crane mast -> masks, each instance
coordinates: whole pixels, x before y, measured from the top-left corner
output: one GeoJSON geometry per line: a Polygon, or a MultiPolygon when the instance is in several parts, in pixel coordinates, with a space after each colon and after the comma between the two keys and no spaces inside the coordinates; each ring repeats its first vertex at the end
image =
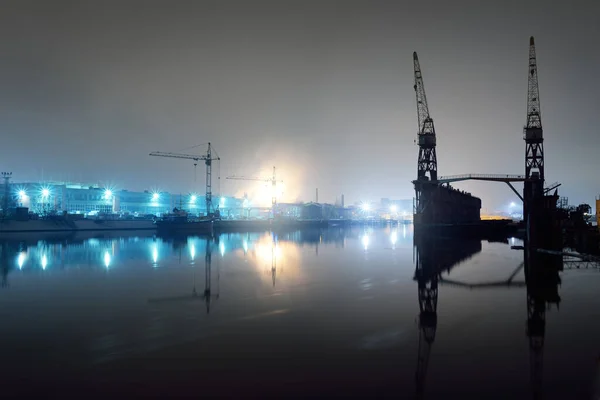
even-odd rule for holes
{"type": "Polygon", "coordinates": [[[257,181],[266,182],[270,182],[272,187],[272,207],[273,217],[275,214],[275,210],[277,201],[276,184],[284,182],[281,180],[277,180],[276,175],[276,168],[277,167],[273,166],[273,173],[271,178],[248,177],[242,176],[229,176],[225,179],[236,180],[257,181]]]}
{"type": "Polygon", "coordinates": [[[416,95],[418,123],[418,143],[419,147],[418,166],[418,180],[425,180],[428,178],[432,181],[437,181],[436,135],[433,120],[430,115],[427,102],[421,69],[418,57],[416,52],[413,53],[414,71],[414,88],[416,95]],[[429,172],[429,177],[426,176],[429,172]]]}
{"type": "Polygon", "coordinates": [[[212,203],[212,161],[221,159],[218,157],[213,157],[211,144],[209,141],[207,151],[204,155],[195,155],[165,152],[153,152],[148,155],[154,156],[183,159],[189,159],[194,161],[196,166],[198,161],[204,161],[206,166],[206,185],[205,190],[206,212],[208,216],[215,212],[212,203]]]}
{"type": "Polygon", "coordinates": [[[544,182],[544,161],[543,138],[543,132],[541,120],[541,115],[539,93],[537,64],[534,37],[530,37],[528,75],[527,121],[524,131],[524,138],[526,142],[526,172],[525,177],[530,179],[534,172],[538,172],[540,181],[544,182]]]}

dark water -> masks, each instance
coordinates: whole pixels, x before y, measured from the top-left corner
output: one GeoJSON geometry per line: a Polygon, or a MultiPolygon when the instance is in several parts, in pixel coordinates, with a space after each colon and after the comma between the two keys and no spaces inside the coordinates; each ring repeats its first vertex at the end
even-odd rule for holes
{"type": "Polygon", "coordinates": [[[542,283],[524,275],[523,251],[510,249],[520,241],[510,238],[506,243],[471,240],[420,238],[415,249],[411,226],[398,228],[309,231],[280,234],[274,240],[270,234],[228,234],[213,240],[201,237],[170,239],[148,237],[74,238],[46,241],[18,240],[2,243],[3,288],[0,292],[0,354],[2,362],[0,389],[6,395],[41,393],[90,396],[156,395],[227,396],[253,397],[332,396],[454,398],[591,398],[599,371],[600,310],[598,303],[600,275],[597,269],[568,269],[546,273],[542,283]]]}

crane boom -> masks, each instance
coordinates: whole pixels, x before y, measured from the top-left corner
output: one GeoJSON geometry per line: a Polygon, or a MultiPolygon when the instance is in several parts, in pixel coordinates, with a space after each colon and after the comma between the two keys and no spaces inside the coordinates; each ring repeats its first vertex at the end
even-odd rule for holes
{"type": "Polygon", "coordinates": [[[543,132],[541,118],[537,64],[534,38],[530,37],[528,72],[528,87],[527,110],[527,122],[524,128],[524,138],[526,142],[526,178],[531,178],[532,172],[536,171],[539,172],[539,177],[542,183],[544,182],[544,163],[543,132]]]}
{"type": "Polygon", "coordinates": [[[183,159],[190,159],[195,161],[206,160],[206,155],[197,155],[183,154],[167,152],[160,152],[156,151],[158,152],[152,152],[148,155],[152,156],[167,157],[183,159]]]}
{"type": "Polygon", "coordinates": [[[423,79],[419,60],[416,52],[413,53],[414,71],[414,88],[416,95],[418,123],[418,143],[419,147],[418,168],[418,180],[423,180],[428,178],[432,181],[437,181],[437,170],[436,141],[436,135],[433,120],[430,115],[424,87],[423,79]],[[426,176],[429,172],[429,177],[426,176]]]}
{"type": "Polygon", "coordinates": [[[281,180],[276,180],[276,168],[277,167],[273,166],[273,174],[271,178],[248,177],[240,176],[229,176],[225,179],[236,180],[256,181],[267,182],[271,182],[272,186],[272,203],[273,213],[275,212],[276,200],[276,184],[284,182],[281,180]]]}
{"type": "Polygon", "coordinates": [[[183,159],[189,159],[196,162],[194,165],[199,161],[204,161],[206,166],[206,186],[205,190],[206,210],[207,215],[211,215],[211,211],[215,211],[212,202],[212,161],[216,160],[220,160],[220,157],[213,157],[211,143],[209,142],[206,154],[202,155],[196,155],[166,152],[152,152],[148,155],[154,156],[183,159]]]}

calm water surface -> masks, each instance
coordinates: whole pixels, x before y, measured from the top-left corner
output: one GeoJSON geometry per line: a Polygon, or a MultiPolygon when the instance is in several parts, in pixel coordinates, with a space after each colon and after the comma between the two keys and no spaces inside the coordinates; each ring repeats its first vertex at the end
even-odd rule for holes
{"type": "Polygon", "coordinates": [[[227,234],[213,239],[194,237],[172,239],[149,236],[56,238],[52,240],[21,239],[2,243],[3,288],[0,292],[0,352],[2,359],[1,391],[11,395],[43,393],[94,395],[227,396],[354,396],[416,398],[591,398],[599,375],[600,310],[598,303],[600,276],[597,269],[566,269],[556,274],[562,283],[549,288],[526,287],[522,251],[509,248],[522,243],[514,239],[502,242],[421,238],[415,248],[411,225],[394,228],[308,231],[272,235],[268,233],[227,234]],[[528,310],[528,293],[554,300],[538,304],[535,318],[528,310]]]}

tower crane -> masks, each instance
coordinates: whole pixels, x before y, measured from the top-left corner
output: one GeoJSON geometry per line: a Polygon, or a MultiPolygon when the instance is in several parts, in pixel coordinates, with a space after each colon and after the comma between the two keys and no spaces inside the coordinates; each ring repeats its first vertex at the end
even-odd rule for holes
{"type": "Polygon", "coordinates": [[[275,209],[277,200],[276,193],[276,187],[277,183],[281,183],[284,181],[276,179],[276,168],[277,167],[273,166],[273,173],[271,178],[250,177],[238,176],[235,175],[226,177],[226,179],[235,180],[258,181],[267,182],[271,182],[272,186],[272,208],[273,218],[275,215],[275,209]]]}
{"type": "Polygon", "coordinates": [[[422,213],[424,206],[421,196],[423,182],[429,180],[433,182],[437,181],[436,135],[433,120],[430,115],[428,107],[420,64],[416,51],[413,53],[414,73],[414,89],[416,94],[416,98],[418,122],[418,138],[417,142],[419,147],[418,164],[417,179],[414,183],[416,196],[416,213],[422,213]]]}
{"type": "Polygon", "coordinates": [[[527,120],[524,130],[524,139],[526,144],[525,163],[524,206],[523,214],[526,223],[528,236],[533,237],[537,236],[535,229],[536,224],[534,222],[541,218],[537,214],[542,205],[543,199],[543,186],[545,178],[544,167],[543,132],[541,118],[536,53],[534,39],[532,35],[529,44],[528,79],[527,114],[527,120]]]}
{"type": "Polygon", "coordinates": [[[524,128],[524,138],[526,142],[526,171],[525,178],[531,178],[532,173],[537,171],[542,182],[544,181],[544,165],[543,132],[541,118],[537,65],[536,54],[534,38],[530,36],[529,57],[528,89],[527,106],[527,122],[524,128]]]}
{"type": "Polygon", "coordinates": [[[176,158],[193,160],[195,167],[199,161],[204,161],[206,166],[206,186],[205,190],[206,210],[207,215],[211,215],[214,214],[214,208],[212,204],[212,161],[219,161],[221,157],[213,157],[211,144],[209,141],[206,154],[200,155],[195,155],[165,152],[152,152],[148,155],[152,156],[176,158]]]}

